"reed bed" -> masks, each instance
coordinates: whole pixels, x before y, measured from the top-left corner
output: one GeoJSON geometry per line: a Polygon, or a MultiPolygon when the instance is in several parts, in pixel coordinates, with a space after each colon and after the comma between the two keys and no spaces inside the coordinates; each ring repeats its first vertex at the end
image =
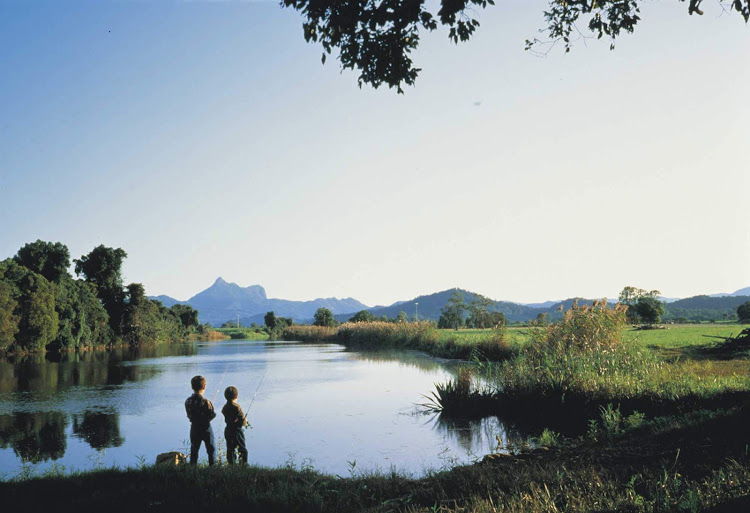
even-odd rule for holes
{"type": "Polygon", "coordinates": [[[472,360],[476,359],[497,361],[508,359],[518,353],[519,344],[507,342],[506,329],[488,330],[477,333],[456,333],[451,330],[438,330],[434,323],[428,321],[412,323],[395,323],[379,321],[371,322],[345,323],[337,327],[301,326],[290,326],[283,331],[283,339],[307,342],[335,342],[346,346],[373,349],[388,348],[399,348],[420,350],[439,357],[472,360]]]}
{"type": "Polygon", "coordinates": [[[439,341],[438,331],[432,322],[395,323],[376,321],[374,322],[344,323],[339,327],[336,339],[341,344],[350,346],[367,347],[396,347],[420,349],[428,348],[435,345],[439,341]]]}
{"type": "Polygon", "coordinates": [[[335,340],[338,328],[334,327],[330,327],[307,325],[293,325],[285,328],[281,337],[285,340],[305,342],[331,342],[335,340]]]}

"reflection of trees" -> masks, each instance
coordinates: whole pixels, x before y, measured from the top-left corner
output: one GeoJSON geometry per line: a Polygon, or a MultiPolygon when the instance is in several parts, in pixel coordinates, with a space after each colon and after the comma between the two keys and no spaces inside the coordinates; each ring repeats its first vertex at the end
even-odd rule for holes
{"type": "Polygon", "coordinates": [[[94,411],[84,411],[83,415],[75,415],[73,418],[73,434],[87,442],[93,449],[100,450],[105,448],[122,446],[124,439],[120,434],[119,423],[119,414],[94,411]]]}
{"type": "Polygon", "coordinates": [[[66,440],[65,433],[66,423],[64,414],[60,412],[46,412],[24,413],[20,412],[9,415],[0,415],[0,448],[12,447],[14,451],[22,460],[36,463],[50,459],[55,460],[63,456],[66,449],[66,440]]]}
{"type": "Polygon", "coordinates": [[[445,370],[449,370],[451,365],[447,363],[416,350],[392,349],[375,350],[357,349],[346,348],[344,352],[352,354],[356,359],[373,362],[385,362],[389,363],[394,362],[407,367],[413,367],[424,371],[445,370]]]}
{"type": "Polygon", "coordinates": [[[445,438],[455,440],[459,446],[468,453],[479,454],[489,451],[494,451],[497,447],[497,436],[501,437],[504,446],[521,443],[526,440],[526,435],[514,426],[503,423],[495,416],[491,416],[479,418],[456,418],[438,414],[430,420],[435,430],[445,438]]]}
{"type": "Polygon", "coordinates": [[[198,350],[194,344],[175,344],[140,347],[136,349],[120,348],[104,351],[91,351],[17,357],[0,360],[0,393],[26,392],[45,393],[55,393],[76,386],[116,386],[128,382],[144,381],[155,377],[160,371],[159,366],[143,365],[123,365],[123,363],[148,358],[157,358],[167,356],[186,356],[196,354],[198,350]]]}

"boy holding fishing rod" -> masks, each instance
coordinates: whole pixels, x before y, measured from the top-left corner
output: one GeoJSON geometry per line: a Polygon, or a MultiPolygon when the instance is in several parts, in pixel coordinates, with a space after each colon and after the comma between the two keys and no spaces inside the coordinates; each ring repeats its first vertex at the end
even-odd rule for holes
{"type": "Polygon", "coordinates": [[[211,401],[203,397],[206,386],[206,379],[199,375],[191,378],[191,387],[194,393],[185,402],[185,407],[187,415],[191,423],[190,436],[191,447],[190,456],[190,464],[193,465],[197,464],[199,451],[201,443],[205,443],[208,456],[209,465],[213,465],[215,461],[216,450],[213,432],[210,423],[216,416],[213,405],[211,401]]]}
{"type": "Polygon", "coordinates": [[[225,418],[226,425],[224,433],[227,445],[227,460],[230,465],[234,464],[235,458],[235,448],[239,453],[239,460],[241,464],[247,464],[248,458],[248,451],[246,447],[244,428],[249,425],[247,419],[240,406],[236,401],[238,397],[238,390],[235,386],[230,386],[225,389],[224,394],[227,402],[222,409],[222,413],[225,418]]]}

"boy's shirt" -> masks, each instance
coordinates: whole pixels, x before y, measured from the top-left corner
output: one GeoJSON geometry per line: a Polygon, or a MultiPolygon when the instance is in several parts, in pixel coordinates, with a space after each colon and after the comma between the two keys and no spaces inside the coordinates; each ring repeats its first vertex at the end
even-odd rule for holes
{"type": "Polygon", "coordinates": [[[227,428],[240,429],[246,425],[247,421],[241,407],[236,402],[227,402],[221,410],[225,418],[227,428]]]}
{"type": "Polygon", "coordinates": [[[187,416],[192,424],[199,428],[208,428],[210,425],[210,421],[214,419],[216,416],[213,405],[210,400],[206,399],[201,394],[195,393],[185,401],[185,407],[187,416]]]}

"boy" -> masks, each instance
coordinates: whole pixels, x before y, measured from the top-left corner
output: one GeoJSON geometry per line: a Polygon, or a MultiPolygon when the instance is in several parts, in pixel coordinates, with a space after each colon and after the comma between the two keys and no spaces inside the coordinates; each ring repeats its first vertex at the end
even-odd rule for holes
{"type": "Polygon", "coordinates": [[[238,450],[240,463],[247,464],[248,456],[248,452],[245,443],[245,436],[243,428],[248,425],[247,419],[239,404],[235,403],[238,396],[238,390],[235,386],[230,386],[225,389],[224,395],[227,400],[227,402],[222,409],[222,413],[225,417],[226,425],[224,433],[227,445],[227,456],[229,465],[234,464],[235,454],[235,448],[238,450]]]}
{"type": "Polygon", "coordinates": [[[198,375],[191,378],[191,386],[194,392],[185,402],[185,407],[187,415],[191,423],[190,436],[191,447],[190,458],[190,464],[193,465],[197,464],[199,450],[202,442],[205,444],[208,455],[209,465],[213,465],[215,460],[216,450],[213,432],[210,423],[216,416],[213,405],[209,400],[203,397],[206,386],[206,381],[204,377],[198,375]]]}

